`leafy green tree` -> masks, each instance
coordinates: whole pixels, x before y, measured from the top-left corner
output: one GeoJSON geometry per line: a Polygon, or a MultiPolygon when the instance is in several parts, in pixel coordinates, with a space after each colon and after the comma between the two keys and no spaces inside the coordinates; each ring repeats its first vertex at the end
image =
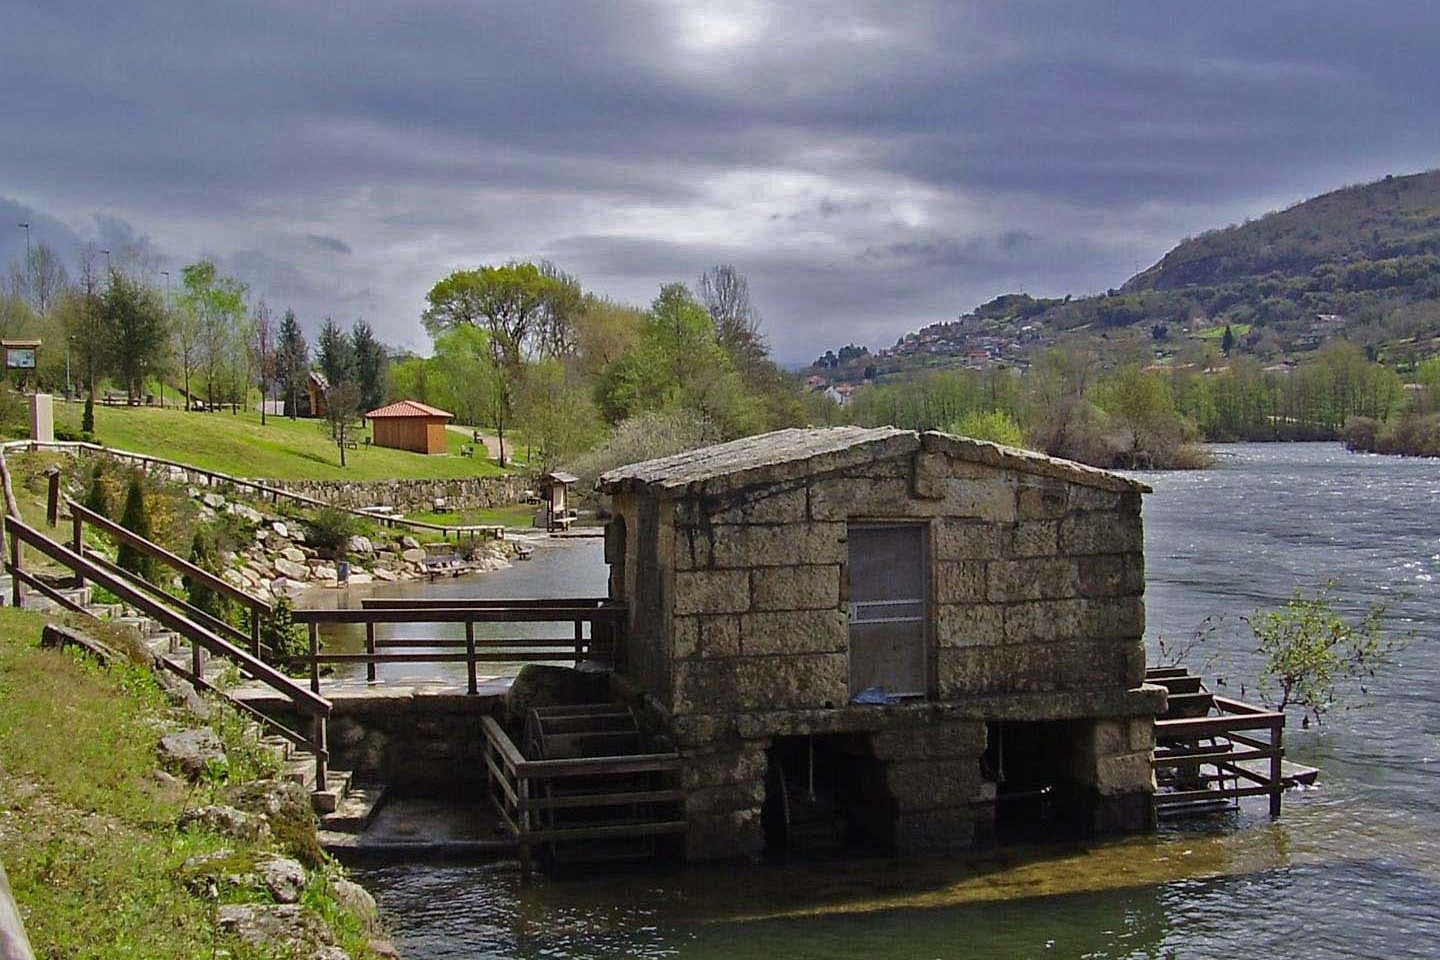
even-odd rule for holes
{"type": "Polygon", "coordinates": [[[1294,706],[1302,709],[1307,726],[1311,717],[1318,720],[1355,691],[1364,694],[1367,681],[1393,662],[1393,654],[1403,646],[1403,640],[1383,632],[1384,604],[1373,605],[1357,620],[1338,611],[1331,584],[1311,595],[1300,590],[1279,610],[1258,611],[1247,621],[1265,661],[1261,674],[1262,688],[1278,711],[1294,706]]]}
{"type": "Polygon", "coordinates": [[[428,306],[421,320],[433,338],[467,326],[485,331],[497,398],[493,423],[500,441],[501,465],[505,462],[504,434],[511,417],[515,390],[523,374],[523,364],[529,351],[552,356],[558,345],[568,342],[568,334],[560,332],[566,323],[558,312],[572,309],[571,280],[552,267],[546,269],[537,264],[512,262],[503,266],[483,266],[477,269],[456,271],[435,284],[427,295],[428,306]]]}
{"type": "Polygon", "coordinates": [[[116,270],[111,270],[108,287],[101,301],[101,308],[108,337],[109,368],[124,387],[129,401],[136,402],[143,395],[146,376],[163,368],[169,335],[165,310],[153,291],[116,270]]]}
{"type": "Polygon", "coordinates": [[[1221,346],[1223,354],[1227,357],[1231,356],[1236,340],[1235,336],[1230,325],[1227,324],[1222,335],[1221,346]]]}
{"type": "Polygon", "coordinates": [[[276,350],[276,376],[284,400],[286,413],[292,420],[297,418],[300,398],[306,391],[309,366],[309,352],[305,337],[292,310],[287,309],[279,327],[278,344],[276,350]]]}
{"type": "Polygon", "coordinates": [[[195,350],[199,369],[204,376],[207,410],[215,409],[217,398],[234,400],[234,359],[237,349],[248,353],[248,338],[243,333],[247,312],[246,304],[247,286],[235,278],[221,275],[212,261],[201,261],[182,268],[182,307],[191,311],[196,319],[195,350]]]}
{"type": "Polygon", "coordinates": [[[550,360],[527,365],[516,399],[516,420],[533,451],[528,461],[531,466],[546,470],[566,461],[591,445],[604,431],[587,387],[559,361],[550,360]]]}
{"type": "Polygon", "coordinates": [[[112,505],[108,479],[104,467],[104,461],[96,460],[92,469],[83,506],[100,515],[108,518],[112,517],[112,505]]]}
{"type": "MultiPolygon", "coordinates": [[[[137,470],[131,474],[120,524],[135,534],[148,540],[152,537],[151,527],[143,474],[137,470]]],[[[153,573],[153,561],[151,557],[123,541],[119,547],[116,561],[117,565],[142,579],[151,580],[153,573]]]]}
{"type": "Polygon", "coordinates": [[[1095,391],[1095,403],[1109,416],[1111,423],[1119,427],[1120,437],[1118,454],[1121,466],[1147,467],[1167,464],[1181,442],[1183,431],[1168,384],[1160,375],[1145,372],[1137,365],[1131,364],[1102,379],[1095,391]]]}
{"type": "Polygon", "coordinates": [[[331,427],[332,435],[338,447],[341,468],[346,467],[346,449],[353,439],[359,413],[358,409],[360,400],[359,390],[354,380],[345,380],[337,383],[332,382],[326,396],[326,418],[331,427]]]}
{"type": "Polygon", "coordinates": [[[376,337],[370,325],[362,320],[357,320],[351,329],[350,342],[354,357],[354,373],[360,397],[360,409],[366,411],[380,407],[384,404],[387,390],[388,361],[384,347],[376,337]]]}

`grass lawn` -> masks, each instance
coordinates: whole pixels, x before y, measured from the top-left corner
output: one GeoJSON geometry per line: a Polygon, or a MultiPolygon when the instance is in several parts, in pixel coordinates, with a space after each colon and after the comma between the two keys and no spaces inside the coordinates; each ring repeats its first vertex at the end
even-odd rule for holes
{"type": "MultiPolygon", "coordinates": [[[[216,929],[214,905],[187,889],[186,859],[225,848],[251,863],[264,847],[224,838],[203,830],[182,831],[174,825],[181,809],[222,800],[223,787],[273,772],[273,763],[255,750],[244,725],[228,712],[214,723],[233,765],[193,787],[163,783],[154,778],[157,739],[172,720],[169,706],[147,671],[124,663],[105,669],[74,653],[39,649],[36,643],[46,618],[38,613],[0,608],[0,848],[29,939],[40,958],[181,958],[226,956],[240,960],[277,956],[275,952],[248,947],[216,929]]],[[[370,955],[356,920],[339,916],[328,885],[334,869],[324,865],[313,870],[301,900],[336,923],[342,943],[358,958],[370,955]]],[[[255,889],[238,887],[220,892],[221,902],[249,902],[268,898],[255,889]]]]}
{"type": "Polygon", "coordinates": [[[458,526],[465,525],[489,525],[498,524],[513,528],[532,526],[533,518],[538,507],[532,504],[513,504],[498,508],[440,512],[433,511],[407,514],[407,519],[439,524],[458,526]]]}
{"type": "MultiPolygon", "coordinates": [[[[358,448],[346,451],[347,466],[343,470],[326,421],[269,417],[263,428],[257,411],[194,413],[173,409],[96,406],[96,441],[108,446],[156,456],[246,478],[292,480],[306,479],[371,481],[389,479],[454,478],[497,475],[505,472],[491,461],[458,455],[467,438],[447,432],[448,455],[428,456],[405,451],[367,447],[363,441],[371,431],[357,431],[358,448]]],[[[78,433],[82,412],[82,403],[56,403],[56,426],[78,433]]]]}

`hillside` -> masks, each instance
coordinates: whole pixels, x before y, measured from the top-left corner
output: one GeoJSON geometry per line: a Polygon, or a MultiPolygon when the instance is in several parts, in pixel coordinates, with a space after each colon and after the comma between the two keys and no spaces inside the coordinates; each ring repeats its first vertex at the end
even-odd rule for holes
{"type": "MultiPolygon", "coordinates": [[[[369,480],[464,477],[493,475],[504,472],[490,460],[459,456],[460,446],[467,445],[467,437],[448,432],[449,454],[441,457],[365,445],[370,430],[356,431],[357,449],[347,450],[347,467],[340,468],[338,451],[325,421],[270,417],[263,427],[255,411],[200,413],[171,409],[97,406],[95,440],[105,445],[174,460],[233,475],[260,479],[369,480]]],[[[61,402],[56,407],[56,428],[78,434],[81,416],[81,404],[61,402]]]]}
{"type": "Polygon", "coordinates": [[[1158,262],[1102,296],[1041,301],[1020,293],[1001,296],[954,320],[932,324],[900,338],[893,347],[872,354],[851,348],[843,360],[829,353],[811,371],[828,381],[894,378],[927,368],[1026,366],[1035,354],[1057,344],[1088,347],[1107,359],[1176,365],[1212,362],[1220,356],[1223,330],[1230,326],[1238,353],[1266,364],[1298,359],[1338,337],[1360,343],[1369,355],[1406,372],[1419,360],[1440,352],[1440,174],[1440,170],[1342,188],[1263,217],[1184,240],[1158,262]]]}

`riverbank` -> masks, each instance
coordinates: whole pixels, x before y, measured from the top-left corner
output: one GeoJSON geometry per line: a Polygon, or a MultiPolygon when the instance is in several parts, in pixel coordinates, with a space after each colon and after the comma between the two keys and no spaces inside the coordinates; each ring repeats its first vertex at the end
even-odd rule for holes
{"type": "Polygon", "coordinates": [[[1429,414],[1408,413],[1384,422],[1362,417],[1353,418],[1347,424],[1343,434],[1343,441],[1347,449],[1360,452],[1417,457],[1440,457],[1440,413],[1429,414]]]}
{"type": "Polygon", "coordinates": [[[356,960],[392,955],[371,897],[317,847],[314,817],[304,790],[280,778],[280,759],[259,741],[254,727],[222,703],[198,698],[193,689],[167,677],[163,684],[143,663],[143,644],[126,629],[74,620],[111,647],[133,652],[103,665],[86,653],[40,647],[41,634],[56,616],[0,609],[0,847],[23,921],[37,957],[69,958],[230,956],[242,960],[295,957],[356,960]]]}

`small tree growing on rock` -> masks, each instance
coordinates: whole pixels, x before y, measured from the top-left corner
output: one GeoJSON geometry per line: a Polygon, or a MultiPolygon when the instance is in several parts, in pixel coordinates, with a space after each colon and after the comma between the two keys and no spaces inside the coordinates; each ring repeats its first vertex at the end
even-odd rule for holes
{"type": "MultiPolygon", "coordinates": [[[[217,619],[228,622],[231,613],[228,600],[199,579],[184,575],[182,582],[185,589],[187,602],[191,605],[217,619]]],[[[196,566],[211,573],[218,573],[217,550],[214,538],[198,528],[193,536],[189,560],[196,566]]]]}
{"type": "Polygon", "coordinates": [[[104,469],[103,461],[96,460],[90,478],[83,505],[88,509],[107,518],[111,516],[112,506],[108,478],[104,469]]]}
{"type": "MultiPolygon", "coordinates": [[[[148,541],[152,534],[143,475],[137,470],[131,475],[120,525],[148,541]]],[[[117,565],[138,577],[147,580],[152,579],[153,562],[151,557],[127,543],[122,542],[117,553],[117,565]]]]}

